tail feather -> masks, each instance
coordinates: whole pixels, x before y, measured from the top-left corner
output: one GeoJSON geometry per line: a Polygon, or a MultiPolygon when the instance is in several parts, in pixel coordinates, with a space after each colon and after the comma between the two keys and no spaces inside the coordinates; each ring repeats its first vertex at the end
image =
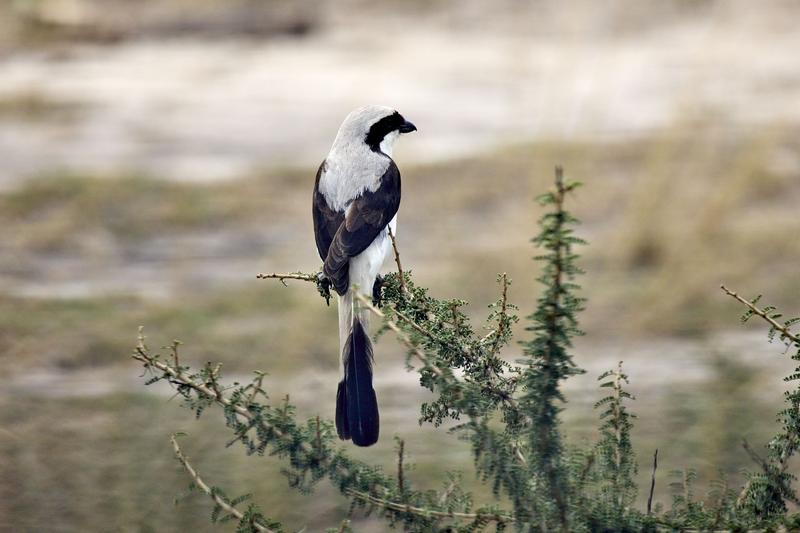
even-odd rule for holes
{"type": "Polygon", "coordinates": [[[346,388],[345,379],[339,382],[337,392],[336,415],[335,421],[338,435],[341,440],[349,440],[351,437],[349,426],[346,388]]]}
{"type": "Polygon", "coordinates": [[[365,328],[369,318],[362,315],[353,303],[352,294],[348,293],[339,297],[340,329],[344,378],[339,384],[337,392],[336,415],[336,426],[339,437],[344,440],[352,439],[354,444],[361,446],[369,446],[377,442],[379,435],[379,417],[377,399],[372,383],[372,364],[373,356],[371,343],[365,328]]]}
{"type": "Polygon", "coordinates": [[[376,395],[372,383],[372,348],[371,343],[358,318],[354,319],[353,330],[347,344],[347,358],[345,362],[345,385],[347,400],[347,415],[351,436],[354,443],[359,446],[369,446],[377,442],[379,434],[379,415],[376,395]]]}

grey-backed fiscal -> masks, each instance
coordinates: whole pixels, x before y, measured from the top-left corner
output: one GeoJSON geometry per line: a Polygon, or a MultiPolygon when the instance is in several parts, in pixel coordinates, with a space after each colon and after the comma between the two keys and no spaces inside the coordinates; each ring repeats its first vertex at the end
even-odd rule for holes
{"type": "Polygon", "coordinates": [[[377,398],[372,382],[373,349],[368,335],[369,313],[354,296],[356,290],[372,298],[382,265],[391,248],[389,229],[396,235],[397,215],[401,197],[401,176],[392,156],[393,145],[400,135],[416,131],[416,127],[393,108],[372,105],[356,109],[347,116],[338,131],[330,151],[317,172],[314,189],[312,210],[316,245],[323,263],[323,273],[338,295],[339,334],[343,376],[338,386],[336,402],[336,427],[340,439],[351,439],[357,446],[369,446],[377,442],[379,435],[379,416],[377,398]]]}

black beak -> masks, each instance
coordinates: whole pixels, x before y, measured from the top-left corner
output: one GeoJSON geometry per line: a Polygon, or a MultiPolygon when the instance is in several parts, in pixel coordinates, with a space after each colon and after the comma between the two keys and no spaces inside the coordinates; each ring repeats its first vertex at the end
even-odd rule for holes
{"type": "Polygon", "coordinates": [[[401,133],[409,133],[417,130],[416,126],[412,123],[408,121],[404,121],[397,130],[401,133]]]}

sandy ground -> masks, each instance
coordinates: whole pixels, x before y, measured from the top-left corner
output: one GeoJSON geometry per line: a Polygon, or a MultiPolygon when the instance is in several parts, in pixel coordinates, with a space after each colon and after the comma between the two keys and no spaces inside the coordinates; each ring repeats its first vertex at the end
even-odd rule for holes
{"type": "Polygon", "coordinates": [[[0,100],[28,95],[75,110],[49,119],[26,121],[0,117],[0,186],[8,188],[32,175],[61,168],[96,171],[138,170],[173,179],[208,180],[237,177],[254,168],[274,166],[312,166],[324,156],[340,121],[351,108],[367,103],[383,103],[398,108],[419,126],[420,135],[399,147],[396,155],[402,160],[425,161],[454,157],[525,140],[584,137],[601,139],[640,135],[695,117],[710,117],[722,128],[758,128],[760,124],[800,121],[800,74],[793,51],[800,48],[800,32],[779,22],[739,12],[735,18],[720,10],[702,16],[635,31],[598,34],[597,25],[564,24],[560,34],[480,32],[466,28],[443,31],[440,26],[407,25],[385,20],[353,29],[336,25],[304,39],[280,38],[266,41],[182,39],[128,42],[113,46],[74,46],[58,52],[28,52],[0,58],[0,100]],[[401,28],[402,39],[388,41],[381,36],[401,28]]]}

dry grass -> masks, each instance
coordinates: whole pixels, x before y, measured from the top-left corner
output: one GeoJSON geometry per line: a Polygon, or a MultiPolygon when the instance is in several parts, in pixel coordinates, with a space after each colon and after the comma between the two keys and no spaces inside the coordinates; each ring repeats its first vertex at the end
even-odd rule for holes
{"type": "Polygon", "coordinates": [[[6,378],[31,369],[62,370],[67,371],[123,364],[130,365],[129,357],[139,325],[156,334],[156,344],[168,344],[174,336],[189,340],[192,345],[191,360],[198,364],[208,361],[222,361],[232,372],[247,373],[255,369],[269,370],[272,375],[289,376],[295,372],[299,361],[321,370],[335,371],[338,363],[331,353],[328,337],[313,334],[323,328],[335,331],[335,311],[319,305],[318,297],[305,290],[292,290],[263,283],[254,287],[183,297],[174,301],[150,302],[130,297],[52,300],[0,297],[0,352],[5,360],[16,361],[6,372],[6,378]]]}
{"type": "MultiPolygon", "coordinates": [[[[590,333],[625,336],[691,334],[731,325],[730,307],[716,289],[722,280],[746,294],[764,292],[775,305],[790,307],[797,299],[800,280],[795,274],[800,250],[800,218],[796,214],[800,196],[800,148],[795,130],[772,127],[751,135],[719,137],[710,127],[696,126],[640,141],[598,144],[550,142],[518,147],[464,161],[404,169],[404,195],[398,239],[407,267],[440,295],[467,297],[479,309],[496,298],[493,277],[504,270],[515,280],[510,297],[527,310],[535,297],[528,242],[538,210],[531,199],[548,184],[554,164],[564,164],[568,177],[585,183],[572,200],[573,211],[585,222],[579,232],[591,242],[581,262],[588,272],[583,285],[591,301],[583,319],[590,333]]],[[[52,175],[0,196],[0,223],[9,237],[0,246],[6,272],[26,277],[53,258],[66,254],[90,268],[97,253],[114,256],[135,271],[138,260],[147,267],[148,250],[169,235],[264,235],[265,242],[231,242],[215,259],[222,265],[259,254],[252,246],[264,246],[263,258],[226,293],[239,295],[256,286],[255,272],[318,268],[319,261],[312,246],[308,199],[313,170],[272,171],[217,185],[176,184],[139,176],[95,177],[52,175]]],[[[185,277],[191,277],[209,253],[202,241],[179,253],[196,258],[178,263],[185,277]]],[[[126,293],[126,282],[120,278],[116,291],[126,293]]],[[[222,296],[192,295],[212,302],[222,296]]]]}
{"type": "Polygon", "coordinates": [[[52,47],[70,43],[112,44],[124,40],[144,37],[155,38],[166,38],[190,35],[205,37],[271,37],[285,35],[301,36],[316,29],[319,23],[318,10],[309,2],[292,2],[236,0],[221,2],[217,0],[172,0],[157,2],[142,2],[127,0],[32,0],[21,2],[5,2],[0,8],[0,29],[4,30],[0,43],[0,47],[23,48],[52,47]]]}
{"type": "Polygon", "coordinates": [[[57,101],[38,91],[24,91],[0,94],[0,120],[40,121],[45,120],[67,121],[76,118],[78,114],[82,112],[83,107],[80,103],[72,102],[57,101]]]}

